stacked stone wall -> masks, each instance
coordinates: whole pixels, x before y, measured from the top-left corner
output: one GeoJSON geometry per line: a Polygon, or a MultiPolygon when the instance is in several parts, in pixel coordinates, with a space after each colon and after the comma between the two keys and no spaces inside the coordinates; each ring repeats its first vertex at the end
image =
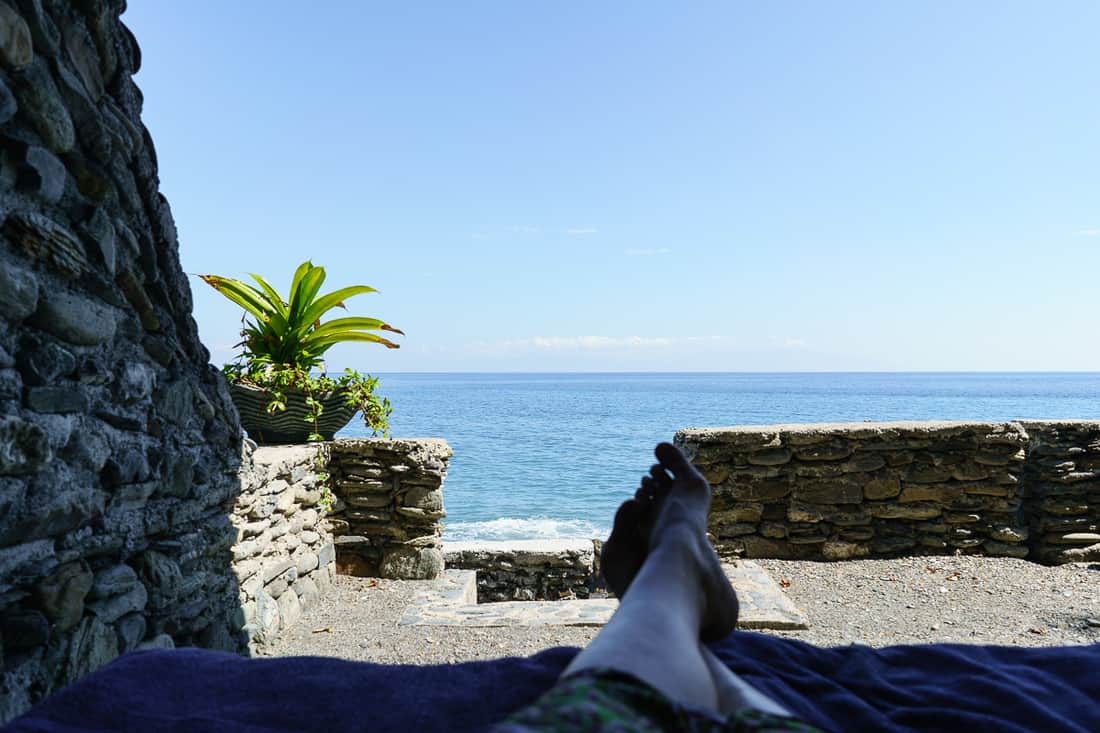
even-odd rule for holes
{"type": "Polygon", "coordinates": [[[444,556],[447,568],[476,570],[478,602],[562,600],[576,598],[589,598],[598,585],[597,549],[593,540],[539,540],[537,541],[447,542],[444,547],[444,556]]]}
{"type": "Polygon", "coordinates": [[[441,575],[444,568],[441,541],[444,524],[443,483],[452,451],[444,440],[436,439],[388,439],[341,439],[332,443],[329,468],[336,501],[331,520],[337,551],[337,570],[345,574],[403,579],[434,579],[441,575]]]}
{"type": "Polygon", "coordinates": [[[712,485],[714,496],[709,529],[721,554],[749,557],[828,559],[960,552],[1055,561],[1067,559],[1064,550],[1077,549],[1093,540],[1097,525],[1096,437],[1100,422],[1027,422],[997,423],[937,422],[754,426],[681,430],[675,439],[712,485]]]}
{"type": "Polygon", "coordinates": [[[258,448],[241,471],[242,490],[235,503],[232,518],[237,540],[232,548],[233,570],[239,584],[240,630],[253,648],[270,642],[296,622],[302,612],[321,599],[335,578],[335,563],[333,539],[324,515],[325,484],[324,471],[330,444],[268,447],[258,448]]]}
{"type": "Polygon", "coordinates": [[[142,94],[131,78],[141,62],[137,43],[118,18],[124,3],[112,1],[0,0],[0,669],[0,722],[64,684],[141,644],[191,644],[240,651],[238,587],[230,550],[237,536],[229,517],[238,492],[242,445],[240,430],[222,378],[210,367],[192,319],[190,287],[179,265],[176,231],[167,201],[159,192],[157,159],[149,133],[141,122],[142,94]]]}
{"type": "Polygon", "coordinates": [[[1100,559],[1100,422],[1036,421],[1021,421],[1030,436],[1025,474],[1027,520],[1033,541],[1035,558],[1041,562],[1052,563],[1100,559]]]}

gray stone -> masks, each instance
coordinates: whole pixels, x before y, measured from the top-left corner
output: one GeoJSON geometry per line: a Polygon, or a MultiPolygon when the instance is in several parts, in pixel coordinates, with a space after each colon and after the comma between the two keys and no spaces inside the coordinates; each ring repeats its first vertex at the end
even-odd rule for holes
{"type": "Polygon", "coordinates": [[[128,565],[120,564],[95,573],[94,583],[89,597],[93,600],[100,600],[128,593],[141,584],[135,570],[128,565]]]}
{"type": "Polygon", "coordinates": [[[266,564],[263,569],[262,574],[265,584],[270,582],[290,569],[295,567],[295,563],[291,560],[287,558],[283,558],[266,564]]]}
{"type": "Polygon", "coordinates": [[[64,193],[68,176],[68,172],[62,162],[55,156],[44,148],[31,146],[26,150],[25,159],[28,173],[27,177],[36,195],[48,203],[53,204],[58,202],[64,193]]]}
{"type": "Polygon", "coordinates": [[[22,393],[23,383],[21,375],[15,369],[0,369],[0,400],[15,400],[19,398],[22,393]]]}
{"type": "Polygon", "coordinates": [[[852,504],[861,503],[863,499],[863,486],[848,479],[840,480],[819,479],[815,480],[808,479],[798,482],[794,490],[794,496],[803,502],[815,504],[852,504]]]}
{"type": "Polygon", "coordinates": [[[69,279],[74,279],[88,272],[88,264],[82,243],[72,232],[49,216],[33,211],[21,211],[9,217],[4,223],[4,230],[10,240],[22,250],[25,255],[69,279]]]}
{"type": "Polygon", "coordinates": [[[145,452],[136,446],[125,446],[117,449],[107,460],[102,471],[102,478],[106,486],[116,486],[124,484],[131,484],[143,482],[151,476],[151,468],[145,452]]]}
{"type": "Polygon", "coordinates": [[[403,506],[416,508],[432,512],[438,512],[443,510],[443,496],[442,489],[429,489],[421,487],[412,487],[406,493],[402,501],[403,506]]]}
{"type": "Polygon", "coordinates": [[[310,530],[303,530],[300,534],[300,538],[303,543],[312,545],[319,541],[321,537],[320,533],[310,530]]]}
{"type": "Polygon", "coordinates": [[[169,458],[169,463],[161,493],[167,496],[185,498],[190,494],[194,484],[194,458],[186,453],[169,458]]]}
{"type": "Polygon", "coordinates": [[[317,553],[319,564],[322,567],[329,565],[335,560],[335,550],[333,542],[326,542],[317,553]]]}
{"type": "Polygon", "coordinates": [[[98,101],[105,93],[104,84],[100,69],[100,57],[93,39],[84,27],[79,24],[70,24],[65,27],[64,40],[68,55],[81,79],[88,94],[93,102],[98,101]]]}
{"type": "Polygon", "coordinates": [[[792,455],[791,449],[783,448],[775,448],[777,449],[765,450],[749,453],[747,456],[748,464],[760,466],[773,466],[782,465],[790,462],[792,455]]]}
{"type": "Polygon", "coordinates": [[[21,16],[8,6],[0,2],[0,59],[9,69],[18,70],[25,68],[33,58],[32,40],[30,30],[21,16]]]}
{"type": "Polygon", "coordinates": [[[289,581],[281,577],[280,577],[264,586],[263,591],[273,598],[278,599],[289,589],[290,585],[289,581]]]}
{"type": "Polygon", "coordinates": [[[60,43],[60,34],[55,24],[43,9],[41,0],[16,0],[22,11],[22,15],[30,30],[33,42],[33,47],[36,53],[55,57],[59,51],[60,43]]]}
{"type": "Polygon", "coordinates": [[[53,457],[46,432],[40,426],[17,417],[0,417],[0,475],[18,475],[35,473],[53,457]]]}
{"type": "Polygon", "coordinates": [[[263,638],[272,639],[280,627],[280,608],[277,601],[261,589],[256,595],[256,622],[263,638]]]}
{"type": "Polygon", "coordinates": [[[175,643],[173,639],[169,634],[162,633],[149,640],[142,643],[137,646],[137,650],[175,649],[175,643]]]}
{"type": "Polygon", "coordinates": [[[306,552],[297,557],[296,562],[296,567],[299,575],[303,575],[317,568],[319,564],[317,554],[310,552],[306,552]]]}
{"type": "Polygon", "coordinates": [[[280,595],[277,602],[278,603],[280,620],[280,630],[284,630],[294,625],[299,619],[301,615],[301,605],[297,595],[293,590],[288,589],[280,595]]]}
{"type": "MultiPolygon", "coordinates": [[[[63,458],[73,466],[79,468],[85,468],[97,474],[102,470],[111,454],[111,447],[106,437],[94,426],[85,423],[73,432],[64,449],[63,458]]],[[[117,491],[114,498],[118,497],[117,491]]],[[[140,505],[145,505],[143,500],[140,505]]]]}
{"type": "Polygon", "coordinates": [[[78,386],[48,386],[34,387],[28,390],[26,398],[26,403],[29,408],[37,412],[44,413],[69,414],[85,412],[89,406],[89,401],[85,392],[78,386]]]}
{"type": "Polygon", "coordinates": [[[17,608],[6,612],[0,620],[0,635],[3,639],[5,651],[10,653],[32,649],[46,644],[50,637],[50,628],[48,619],[39,611],[17,608]]]}
{"type": "Polygon", "coordinates": [[[88,609],[106,623],[112,623],[128,613],[143,611],[148,600],[148,594],[144,586],[139,583],[129,591],[121,595],[106,598],[88,603],[88,609]]]}
{"type": "Polygon", "coordinates": [[[0,260],[0,314],[6,318],[15,321],[19,321],[31,315],[37,308],[39,296],[39,289],[37,279],[33,273],[10,262],[0,260]]]}
{"type": "Polygon", "coordinates": [[[860,557],[865,557],[870,554],[870,550],[867,546],[851,542],[842,542],[833,541],[824,543],[822,547],[822,556],[829,560],[845,560],[860,557]]]}
{"type": "Polygon", "coordinates": [[[884,503],[882,504],[870,504],[865,507],[867,511],[871,516],[881,519],[929,519],[940,516],[942,512],[940,507],[930,504],[923,503],[899,504],[884,503]]]}
{"type": "Polygon", "coordinates": [[[38,605],[59,631],[70,629],[78,623],[83,615],[85,598],[92,587],[94,576],[85,562],[81,561],[62,565],[36,588],[36,598],[38,605]]]}
{"type": "Polygon", "coordinates": [[[293,589],[298,596],[303,609],[307,609],[320,598],[320,592],[312,577],[300,577],[292,586],[293,589]]]}
{"type": "Polygon", "coordinates": [[[39,577],[48,573],[50,569],[49,564],[55,556],[54,541],[46,539],[0,548],[0,589],[6,589],[6,584],[18,576],[39,577]],[[44,571],[40,571],[44,567],[48,568],[44,571]]]}
{"type": "Polygon", "coordinates": [[[0,125],[7,123],[14,116],[18,109],[17,102],[9,87],[5,84],[3,79],[0,79],[0,125]]]}
{"type": "MultiPolygon", "coordinates": [[[[110,217],[102,207],[97,207],[92,215],[84,225],[83,230],[96,246],[108,274],[114,278],[117,270],[117,234],[110,217]]],[[[123,368],[122,380],[126,379],[126,370],[131,367],[142,366],[129,361],[123,368]]],[[[146,396],[148,392],[141,396],[146,396]]]]}
{"type": "Polygon", "coordinates": [[[52,291],[41,298],[38,309],[32,317],[32,324],[72,344],[87,346],[95,346],[112,338],[115,334],[117,327],[116,311],[81,295],[59,291],[52,291]]]}
{"type": "Polygon", "coordinates": [[[146,633],[147,623],[143,613],[131,613],[119,619],[115,624],[120,654],[124,654],[134,649],[140,644],[146,633]]]}
{"type": "Polygon", "coordinates": [[[178,563],[163,554],[153,551],[148,551],[141,555],[138,565],[139,575],[149,593],[150,601],[155,608],[163,608],[177,597],[183,576],[178,563]]]}
{"type": "Polygon", "coordinates": [[[118,640],[114,629],[95,616],[84,619],[74,632],[65,659],[65,680],[70,681],[78,679],[111,661],[118,656],[118,640]]]}
{"type": "Polygon", "coordinates": [[[70,375],[76,368],[76,358],[70,351],[50,340],[43,341],[24,339],[18,357],[19,369],[25,381],[30,384],[41,385],[54,383],[59,377],[70,375]]]}
{"type": "Polygon", "coordinates": [[[36,57],[30,65],[26,67],[14,90],[20,106],[48,147],[55,153],[65,153],[73,149],[76,138],[73,122],[44,59],[36,57]]]}
{"type": "Polygon", "coordinates": [[[399,546],[386,551],[383,555],[380,567],[380,574],[386,578],[413,580],[428,580],[438,578],[442,573],[444,565],[442,553],[439,549],[399,546]]]}

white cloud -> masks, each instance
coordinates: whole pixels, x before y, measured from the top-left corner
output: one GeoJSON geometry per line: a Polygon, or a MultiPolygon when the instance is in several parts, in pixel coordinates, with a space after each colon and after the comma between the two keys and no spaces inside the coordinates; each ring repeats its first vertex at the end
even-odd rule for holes
{"type": "Polygon", "coordinates": [[[670,250],[667,248],[661,247],[663,248],[652,248],[630,249],[625,250],[624,253],[628,256],[651,256],[669,254],[670,250]]]}
{"type": "Polygon", "coordinates": [[[590,336],[568,337],[540,337],[532,338],[532,344],[536,349],[553,351],[596,350],[627,348],[661,347],[671,345],[672,339],[659,337],[646,338],[637,336],[623,337],[590,336]]]}
{"type": "Polygon", "coordinates": [[[572,236],[580,235],[593,234],[599,231],[595,228],[584,227],[586,228],[570,228],[566,229],[566,234],[572,236]]]}
{"type": "Polygon", "coordinates": [[[635,336],[617,337],[589,335],[587,336],[537,336],[529,338],[491,342],[480,342],[475,345],[477,351],[496,353],[503,352],[582,352],[640,350],[659,350],[688,345],[711,344],[726,341],[725,337],[718,336],[698,337],[649,337],[635,336]]]}
{"type": "Polygon", "coordinates": [[[1084,229],[1079,232],[1081,235],[1088,236],[1100,236],[1100,228],[1091,228],[1089,229],[1084,229]]]}
{"type": "Polygon", "coordinates": [[[803,339],[788,337],[785,340],[784,345],[788,348],[802,348],[806,346],[806,343],[803,339]]]}

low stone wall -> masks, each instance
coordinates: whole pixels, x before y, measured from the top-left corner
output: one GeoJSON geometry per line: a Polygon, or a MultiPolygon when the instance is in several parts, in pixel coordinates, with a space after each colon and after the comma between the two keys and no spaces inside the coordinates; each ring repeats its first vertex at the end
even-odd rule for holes
{"type": "Polygon", "coordinates": [[[406,579],[435,579],[443,573],[441,542],[445,514],[442,488],[452,450],[442,439],[407,439],[393,440],[372,438],[368,439],[342,439],[330,443],[329,471],[336,500],[330,519],[336,543],[338,572],[351,575],[406,579]]]}
{"type": "Polygon", "coordinates": [[[1100,463],[1099,422],[1026,422],[1000,423],[935,422],[780,425],[681,430],[674,439],[710,481],[714,494],[709,527],[719,553],[747,557],[834,559],[921,553],[977,553],[1058,561],[1068,551],[1095,543],[1098,471],[1092,462],[1100,463]],[[1032,541],[1032,527],[1044,534],[1032,541]]]}
{"type": "Polygon", "coordinates": [[[1024,473],[1026,520],[1031,533],[1034,558],[1042,562],[1053,563],[1100,559],[1100,423],[1021,421],[1030,436],[1027,460],[1024,473]]]}
{"type": "Polygon", "coordinates": [[[232,546],[233,570],[239,583],[240,627],[251,648],[273,641],[279,633],[294,624],[302,612],[321,598],[335,577],[335,558],[333,538],[321,509],[324,493],[322,469],[327,460],[330,444],[260,447],[253,453],[240,472],[242,491],[236,500],[231,519],[236,532],[236,543],[232,546]]]}
{"type": "Polygon", "coordinates": [[[598,584],[597,551],[594,540],[535,540],[519,541],[447,542],[444,546],[444,559],[448,569],[468,569],[478,571],[477,592],[479,602],[554,600],[589,597],[598,584]]]}

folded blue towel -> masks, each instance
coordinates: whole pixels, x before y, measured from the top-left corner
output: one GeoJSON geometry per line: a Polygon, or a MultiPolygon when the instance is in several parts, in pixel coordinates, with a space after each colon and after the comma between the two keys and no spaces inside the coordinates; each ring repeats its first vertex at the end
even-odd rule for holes
{"type": "MultiPolygon", "coordinates": [[[[187,649],[130,653],[53,695],[0,733],[151,732],[231,732],[350,731],[395,732],[484,730],[549,689],[578,649],[553,648],[530,657],[434,666],[391,666],[312,657],[245,659],[221,652],[187,649]]],[[[711,648],[737,673],[811,723],[835,731],[1049,731],[1100,732],[1100,646],[1029,648],[950,645],[820,648],[796,641],[747,632],[736,632],[711,648]]]]}

